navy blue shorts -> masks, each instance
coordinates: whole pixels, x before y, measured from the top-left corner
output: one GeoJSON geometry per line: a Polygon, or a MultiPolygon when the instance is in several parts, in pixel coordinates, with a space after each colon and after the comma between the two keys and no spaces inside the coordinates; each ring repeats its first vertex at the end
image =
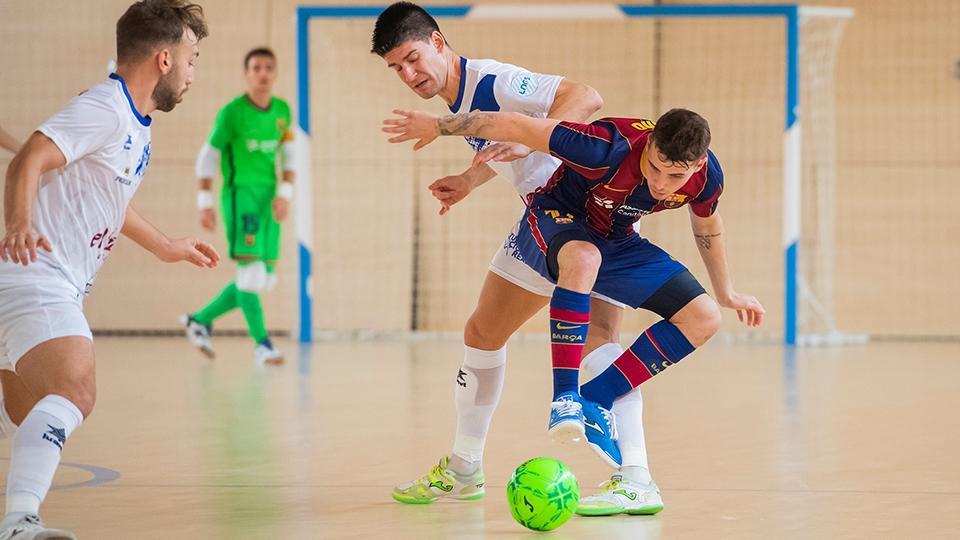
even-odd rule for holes
{"type": "Polygon", "coordinates": [[[640,308],[650,296],[663,286],[669,279],[687,268],[663,250],[637,234],[613,239],[605,238],[589,228],[585,222],[566,213],[548,208],[531,207],[526,210],[521,221],[517,238],[518,255],[524,263],[555,284],[557,278],[551,274],[548,268],[547,251],[551,241],[559,234],[591,241],[600,251],[602,259],[594,291],[635,308],[640,308]]]}

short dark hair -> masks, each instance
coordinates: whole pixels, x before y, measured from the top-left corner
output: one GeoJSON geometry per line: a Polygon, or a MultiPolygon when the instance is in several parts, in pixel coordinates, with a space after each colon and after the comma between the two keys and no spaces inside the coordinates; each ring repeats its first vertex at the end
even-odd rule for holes
{"type": "Polygon", "coordinates": [[[420,6],[411,2],[401,1],[390,5],[377,17],[372,37],[372,52],[382,57],[390,51],[405,42],[411,40],[428,41],[434,31],[441,31],[435,19],[420,6]]]}
{"type": "Polygon", "coordinates": [[[185,0],[141,0],[131,5],[116,23],[117,63],[137,62],[147,58],[158,46],[177,43],[183,38],[185,27],[193,31],[199,40],[207,36],[208,32],[201,5],[190,3],[185,0]]]}
{"type": "Polygon", "coordinates": [[[245,71],[248,68],[249,62],[252,58],[261,56],[270,58],[276,60],[276,56],[273,51],[269,48],[265,47],[259,47],[251,50],[245,55],[243,67],[244,66],[245,71]]]}
{"type": "Polygon", "coordinates": [[[698,114],[687,109],[675,108],[665,113],[658,119],[650,136],[650,141],[656,144],[657,149],[666,161],[687,167],[691,166],[706,155],[711,139],[710,129],[706,120],[698,114]]]}

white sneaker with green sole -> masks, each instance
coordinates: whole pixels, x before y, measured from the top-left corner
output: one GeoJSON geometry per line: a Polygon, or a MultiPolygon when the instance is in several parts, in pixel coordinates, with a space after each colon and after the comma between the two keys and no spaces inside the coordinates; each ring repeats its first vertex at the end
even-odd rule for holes
{"type": "Polygon", "coordinates": [[[407,504],[427,504],[441,498],[449,498],[459,500],[475,500],[484,497],[485,492],[484,488],[485,480],[481,469],[469,477],[459,475],[449,468],[449,457],[445,456],[427,474],[411,482],[399,485],[394,488],[392,496],[396,501],[407,504]]]}
{"type": "Polygon", "coordinates": [[[605,516],[621,514],[638,515],[653,515],[663,510],[663,503],[658,486],[653,482],[642,484],[630,481],[619,475],[612,476],[610,480],[601,485],[601,494],[581,498],[576,513],[583,516],[605,516]]]}

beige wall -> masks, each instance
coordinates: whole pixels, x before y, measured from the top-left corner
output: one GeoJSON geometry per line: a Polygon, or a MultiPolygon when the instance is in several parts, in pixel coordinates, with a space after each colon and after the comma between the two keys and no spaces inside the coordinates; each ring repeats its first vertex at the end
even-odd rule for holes
{"type": "MultiPolygon", "coordinates": [[[[851,331],[903,335],[960,335],[954,306],[960,301],[960,287],[953,271],[960,262],[960,223],[949,204],[960,196],[957,144],[960,140],[960,81],[952,77],[952,65],[960,56],[960,3],[934,0],[820,0],[807,4],[852,6],[857,10],[840,49],[837,76],[838,161],[836,251],[836,311],[840,327],[851,331]]],[[[506,182],[496,179],[441,218],[424,186],[439,177],[460,172],[468,165],[470,151],[461,140],[443,140],[414,155],[408,147],[386,144],[378,123],[396,106],[444,110],[440,102],[424,102],[412,95],[368,48],[372,21],[313,21],[311,25],[316,327],[328,329],[408,329],[413,315],[414,269],[418,271],[416,314],[420,329],[459,330],[474,306],[488,261],[523,208],[506,182]]],[[[661,25],[662,79],[653,76],[654,25],[649,21],[491,22],[439,21],[455,49],[468,57],[490,57],[590,83],[605,96],[605,115],[652,116],[656,91],[661,109],[680,105],[700,111],[711,121],[717,153],[728,178],[721,209],[727,227],[731,271],[737,289],[758,295],[768,308],[768,326],[760,335],[778,337],[782,327],[781,178],[783,87],[783,23],[760,19],[747,21],[666,21],[661,25]]],[[[278,51],[281,73],[277,92],[295,104],[294,1],[204,1],[212,35],[202,43],[196,84],[173,114],[156,113],[153,163],[133,206],[171,235],[197,234],[223,247],[222,238],[199,232],[193,207],[193,160],[219,107],[243,90],[240,65],[245,50],[265,43],[278,51]]],[[[127,1],[88,2],[0,0],[0,32],[5,46],[0,61],[0,124],[21,138],[80,90],[100,80],[113,53],[113,25],[127,1]]],[[[96,328],[174,328],[177,313],[196,308],[232,277],[230,264],[211,272],[160,264],[124,240],[103,270],[86,312],[96,328]]],[[[643,231],[707,281],[683,211],[647,217],[643,231]]],[[[291,328],[295,323],[295,244],[288,226],[280,288],[266,299],[267,318],[272,328],[291,328]]],[[[640,312],[626,316],[625,330],[636,331],[653,320],[640,312]]],[[[242,318],[234,314],[220,328],[243,328],[242,318]]],[[[537,332],[545,328],[541,315],[525,327],[537,332]]],[[[734,317],[726,316],[725,330],[739,331],[734,317]]],[[[10,160],[0,155],[0,169],[10,160]]]]}

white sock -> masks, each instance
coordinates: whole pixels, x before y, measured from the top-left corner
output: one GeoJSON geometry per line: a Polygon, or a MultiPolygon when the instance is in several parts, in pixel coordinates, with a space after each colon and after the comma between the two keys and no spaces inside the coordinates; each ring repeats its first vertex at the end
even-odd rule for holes
{"type": "MultiPolygon", "coordinates": [[[[639,386],[638,387],[614,401],[612,411],[616,418],[619,437],[617,442],[622,456],[622,474],[632,481],[645,484],[651,482],[642,420],[643,402],[639,386]]],[[[608,369],[625,350],[617,343],[606,343],[593,351],[582,360],[581,367],[582,384],[586,382],[608,369]]]]}
{"type": "Polygon", "coordinates": [[[13,439],[6,495],[6,514],[18,512],[33,514],[39,514],[39,506],[47,494],[60,461],[63,444],[70,435],[83,420],[82,414],[76,406],[64,397],[51,394],[40,400],[23,420],[13,439]]]}
{"type": "Polygon", "coordinates": [[[617,443],[621,452],[622,462],[621,472],[624,477],[638,483],[647,484],[652,481],[650,474],[642,418],[643,414],[643,401],[639,386],[614,401],[613,412],[616,417],[619,437],[617,443]]]}
{"type": "Polygon", "coordinates": [[[457,377],[454,387],[458,421],[451,459],[451,469],[460,474],[470,474],[478,468],[482,460],[485,442],[493,414],[499,401],[504,379],[506,356],[506,347],[493,351],[485,351],[465,346],[464,360],[457,377]]]}
{"type": "Polygon", "coordinates": [[[611,366],[618,357],[623,354],[624,350],[620,344],[611,342],[602,345],[583,358],[580,368],[581,385],[585,384],[597,376],[611,366]]]}
{"type": "Polygon", "coordinates": [[[4,401],[0,399],[0,439],[2,439],[13,435],[16,431],[17,427],[7,412],[4,401]]]}
{"type": "Polygon", "coordinates": [[[646,485],[650,484],[653,480],[648,469],[641,466],[623,466],[620,471],[620,473],[623,477],[625,479],[635,483],[646,485]]]}

